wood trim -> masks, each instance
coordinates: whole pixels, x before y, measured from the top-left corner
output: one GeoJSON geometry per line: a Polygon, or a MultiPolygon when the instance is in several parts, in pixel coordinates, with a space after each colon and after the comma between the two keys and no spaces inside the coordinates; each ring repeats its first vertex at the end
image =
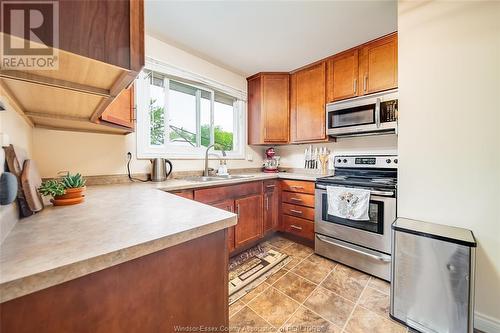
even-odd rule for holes
{"type": "Polygon", "coordinates": [[[85,129],[76,128],[64,127],[59,127],[35,124],[34,127],[37,128],[52,130],[63,131],[75,132],[92,133],[98,134],[125,135],[131,133],[124,130],[124,133],[105,131],[106,130],[101,130],[95,129],[97,130],[85,129]]]}
{"type": "Polygon", "coordinates": [[[18,101],[14,96],[10,89],[7,86],[1,78],[0,81],[0,87],[5,93],[5,98],[6,98],[9,105],[10,106],[23,118],[29,126],[33,128],[34,124],[32,120],[25,114],[25,112],[18,101]]]}
{"type": "Polygon", "coordinates": [[[45,77],[38,75],[33,74],[20,71],[10,70],[0,70],[0,77],[7,79],[27,82],[29,83],[69,90],[78,92],[88,94],[99,96],[106,97],[110,96],[110,91],[103,89],[91,86],[76,83],[68,81],[45,77]]]}
{"type": "Polygon", "coordinates": [[[75,121],[87,122],[90,120],[86,117],[82,117],[66,115],[58,114],[44,113],[40,113],[28,111],[25,112],[25,113],[27,117],[36,118],[57,119],[61,119],[75,121]]]}

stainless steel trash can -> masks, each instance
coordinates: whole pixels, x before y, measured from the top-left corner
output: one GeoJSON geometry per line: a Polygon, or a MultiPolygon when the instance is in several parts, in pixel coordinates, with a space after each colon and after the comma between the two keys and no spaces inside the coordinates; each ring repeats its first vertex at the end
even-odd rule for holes
{"type": "Polygon", "coordinates": [[[392,225],[392,235],[391,302],[390,313],[391,317],[418,331],[426,333],[473,333],[474,299],[474,278],[476,241],[471,230],[402,218],[398,218],[392,225]]]}

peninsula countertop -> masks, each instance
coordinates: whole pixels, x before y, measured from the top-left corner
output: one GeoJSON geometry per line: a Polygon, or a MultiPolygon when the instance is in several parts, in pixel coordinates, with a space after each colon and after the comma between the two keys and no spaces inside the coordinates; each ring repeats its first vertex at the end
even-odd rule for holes
{"type": "Polygon", "coordinates": [[[87,187],[86,202],[78,205],[62,207],[48,206],[42,211],[17,223],[7,236],[0,246],[0,303],[71,280],[220,230],[236,224],[237,220],[235,214],[167,193],[167,191],[226,185],[276,178],[306,180],[313,181],[320,176],[316,173],[287,172],[277,174],[253,173],[244,178],[207,182],[196,182],[180,179],[174,179],[158,183],[142,183],[138,182],[115,185],[99,185],[87,187]]]}

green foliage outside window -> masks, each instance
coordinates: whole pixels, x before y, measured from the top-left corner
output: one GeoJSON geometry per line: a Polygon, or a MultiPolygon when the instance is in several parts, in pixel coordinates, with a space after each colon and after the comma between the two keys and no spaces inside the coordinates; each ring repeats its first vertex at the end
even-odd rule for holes
{"type": "MultiPolygon", "coordinates": [[[[156,106],[154,105],[156,100],[151,99],[149,108],[150,122],[150,141],[151,145],[160,145],[164,144],[164,107],[156,106]]],[[[233,150],[233,133],[224,130],[219,126],[214,126],[214,140],[217,149],[222,149],[226,151],[230,151],[233,150]]],[[[169,137],[170,141],[181,142],[190,142],[194,147],[196,144],[196,134],[181,128],[176,127],[171,125],[170,128],[171,129],[169,137]]],[[[201,125],[201,145],[205,147],[210,145],[210,125],[201,125]]]]}

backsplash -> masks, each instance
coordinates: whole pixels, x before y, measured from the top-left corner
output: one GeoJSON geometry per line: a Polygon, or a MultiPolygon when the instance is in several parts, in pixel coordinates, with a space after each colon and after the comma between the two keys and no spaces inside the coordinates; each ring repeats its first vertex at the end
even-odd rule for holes
{"type": "MultiPolygon", "coordinates": [[[[325,147],[331,151],[332,156],[344,154],[397,154],[397,135],[379,135],[377,136],[342,138],[338,139],[337,142],[333,142],[313,144],[313,148],[319,147],[317,148],[325,147]]],[[[277,155],[281,156],[280,163],[280,167],[293,168],[304,168],[304,151],[311,145],[307,144],[278,146],[276,146],[277,155]]]]}

